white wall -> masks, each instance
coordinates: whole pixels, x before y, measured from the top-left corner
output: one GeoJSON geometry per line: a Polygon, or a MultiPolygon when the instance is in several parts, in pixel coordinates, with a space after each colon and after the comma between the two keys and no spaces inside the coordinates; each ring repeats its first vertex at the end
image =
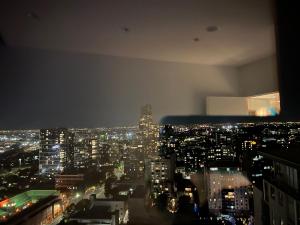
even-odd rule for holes
{"type": "Polygon", "coordinates": [[[248,101],[246,97],[217,97],[211,96],[206,98],[207,106],[206,111],[208,116],[209,115],[218,115],[216,116],[224,115],[230,115],[232,116],[237,115],[241,116],[242,115],[246,116],[249,115],[248,108],[248,101]]]}
{"type": "Polygon", "coordinates": [[[0,50],[0,71],[1,75],[0,90],[0,128],[32,128],[65,126],[70,127],[89,127],[131,125],[136,124],[141,106],[148,103],[152,105],[154,116],[157,122],[165,115],[177,115],[206,114],[206,96],[225,96],[248,96],[271,92],[278,90],[277,85],[276,63],[275,56],[266,58],[238,68],[219,66],[208,66],[195,64],[177,63],[138,59],[119,57],[52,51],[23,48],[5,48],[0,50]]]}
{"type": "Polygon", "coordinates": [[[29,49],[24,48],[12,49],[8,48],[0,52],[0,70],[2,78],[0,85],[0,98],[1,102],[0,115],[0,128],[32,128],[65,126],[70,127],[90,127],[128,125],[136,124],[139,116],[140,107],[147,103],[152,104],[153,111],[156,121],[167,115],[205,114],[205,96],[239,96],[239,86],[236,69],[231,67],[224,67],[204,66],[195,64],[175,63],[99,55],[92,55],[29,49]]]}
{"type": "Polygon", "coordinates": [[[243,96],[251,96],[278,91],[277,67],[276,57],[275,55],[256,61],[238,68],[239,77],[240,95],[243,96]]]}

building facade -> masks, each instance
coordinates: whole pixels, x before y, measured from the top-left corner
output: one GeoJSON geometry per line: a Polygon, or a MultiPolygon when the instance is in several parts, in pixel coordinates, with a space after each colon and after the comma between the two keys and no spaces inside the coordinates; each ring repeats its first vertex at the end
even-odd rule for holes
{"type": "Polygon", "coordinates": [[[262,191],[263,195],[263,202],[265,206],[263,214],[268,216],[268,218],[264,220],[260,218],[258,219],[262,221],[266,221],[270,224],[279,225],[300,225],[300,188],[299,184],[300,164],[298,153],[298,149],[289,149],[289,152],[284,152],[276,150],[269,153],[264,152],[260,152],[261,155],[273,161],[273,167],[271,175],[263,177],[263,186],[262,191]]]}
{"type": "Polygon", "coordinates": [[[42,174],[54,175],[63,171],[67,168],[71,168],[74,167],[74,134],[68,131],[68,129],[62,128],[56,129],[40,129],[40,139],[39,162],[39,173],[42,174]]]}

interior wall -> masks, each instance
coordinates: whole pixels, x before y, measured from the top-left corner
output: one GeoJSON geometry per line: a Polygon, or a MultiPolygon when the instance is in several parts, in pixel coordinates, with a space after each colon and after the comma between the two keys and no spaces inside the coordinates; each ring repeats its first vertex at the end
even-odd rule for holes
{"type": "Polygon", "coordinates": [[[207,103],[206,108],[207,115],[222,116],[245,116],[249,115],[248,108],[248,102],[246,97],[217,97],[209,96],[211,97],[207,97],[206,102],[207,103]]]}
{"type": "Polygon", "coordinates": [[[176,63],[98,55],[93,55],[21,48],[4,48],[0,53],[0,70],[1,74],[0,91],[1,104],[0,113],[0,128],[32,128],[65,126],[70,127],[91,127],[129,125],[137,124],[141,106],[148,103],[152,105],[154,117],[157,121],[167,115],[176,115],[205,114],[205,97],[210,96],[239,96],[239,86],[237,69],[230,67],[224,67],[206,66],[194,64],[176,63]]]}
{"type": "Polygon", "coordinates": [[[276,57],[274,54],[273,56],[267,57],[263,59],[245,65],[238,68],[239,78],[240,96],[250,96],[268,93],[274,92],[278,91],[278,87],[277,66],[276,57]]]}

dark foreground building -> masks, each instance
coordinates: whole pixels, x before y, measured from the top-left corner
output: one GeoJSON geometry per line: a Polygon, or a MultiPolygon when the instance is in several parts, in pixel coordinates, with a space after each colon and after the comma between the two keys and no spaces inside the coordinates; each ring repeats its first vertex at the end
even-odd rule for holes
{"type": "Polygon", "coordinates": [[[289,147],[288,151],[284,151],[275,149],[270,149],[272,150],[267,152],[263,151],[258,153],[272,162],[272,170],[271,174],[263,176],[263,183],[262,190],[256,188],[254,191],[254,201],[255,207],[261,207],[261,213],[257,214],[255,212],[255,224],[275,224],[300,225],[300,187],[299,183],[300,165],[299,154],[300,148],[293,147],[289,147]]]}
{"type": "Polygon", "coordinates": [[[50,224],[54,222],[60,218],[63,211],[63,207],[62,202],[59,196],[59,192],[52,190],[30,190],[7,199],[2,200],[0,203],[0,225],[33,225],[50,224]]]}

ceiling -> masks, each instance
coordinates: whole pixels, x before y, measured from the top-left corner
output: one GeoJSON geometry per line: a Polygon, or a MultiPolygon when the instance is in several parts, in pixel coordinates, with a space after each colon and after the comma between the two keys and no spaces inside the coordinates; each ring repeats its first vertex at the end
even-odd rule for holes
{"type": "Polygon", "coordinates": [[[23,1],[7,0],[2,2],[0,9],[0,32],[6,45],[16,47],[28,47],[53,50],[98,54],[177,62],[196,63],[210,65],[222,65],[239,66],[275,53],[274,40],[274,29],[272,17],[270,0],[136,0],[66,0],[62,1],[54,0],[29,0],[23,1]],[[218,30],[214,32],[207,32],[207,26],[217,26],[218,30]],[[127,33],[123,28],[128,28],[127,33]]]}

